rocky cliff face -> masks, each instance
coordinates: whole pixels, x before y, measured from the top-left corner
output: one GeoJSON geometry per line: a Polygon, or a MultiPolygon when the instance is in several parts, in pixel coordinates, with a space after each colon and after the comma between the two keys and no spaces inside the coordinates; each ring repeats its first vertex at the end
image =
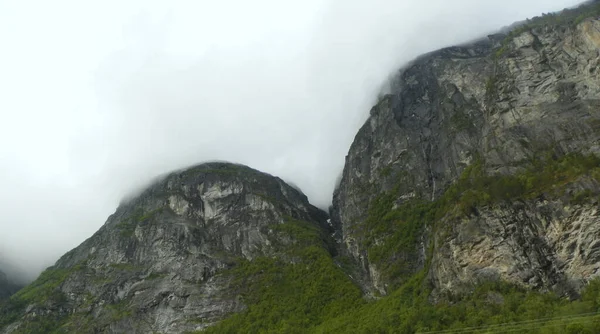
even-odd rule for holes
{"type": "MultiPolygon", "coordinates": [[[[0,304],[0,333],[78,332],[83,333],[166,333],[205,330],[216,333],[257,332],[349,332],[426,331],[480,326],[493,314],[502,313],[500,321],[555,317],[564,300],[539,294],[531,298],[523,291],[556,292],[560,296],[577,297],[583,286],[600,273],[600,18],[584,10],[571,12],[572,19],[552,15],[517,28],[507,35],[494,35],[470,45],[448,48],[423,56],[398,73],[391,93],[379,100],[349,150],[339,188],[335,191],[331,217],[310,205],[304,195],[277,178],[240,165],[214,162],[172,173],[121,205],[96,234],[68,253],[31,284],[0,304]],[[515,303],[528,303],[525,311],[538,308],[540,300],[555,305],[525,318],[515,303]],[[488,289],[487,282],[508,282],[511,303],[504,302],[500,283],[488,289]],[[376,301],[367,302],[361,291],[376,301]]],[[[573,309],[597,310],[600,280],[589,291],[590,300],[581,302],[573,309]]],[[[599,1],[591,7],[600,14],[599,1]]]]}
{"type": "Polygon", "coordinates": [[[55,265],[44,272],[36,281],[13,297],[9,306],[4,308],[0,323],[4,325],[3,333],[21,333],[60,328],[64,331],[132,333],[167,332],[182,332],[204,328],[231,313],[246,309],[228,277],[216,274],[245,260],[251,260],[257,257],[273,257],[288,261],[294,261],[285,255],[285,248],[293,246],[293,238],[276,228],[289,220],[302,221],[327,230],[327,215],[309,204],[305,196],[279,179],[244,166],[222,163],[209,163],[171,174],[128,202],[121,205],[98,232],[79,246],[62,257],[55,265]]]}
{"type": "Polygon", "coordinates": [[[551,164],[560,170],[575,153],[586,156],[600,153],[600,20],[592,18],[573,24],[544,25],[521,29],[509,36],[497,35],[470,45],[445,49],[422,57],[400,72],[390,95],[384,97],[372,110],[368,120],[358,133],[347,156],[342,181],[334,196],[333,221],[341,228],[346,250],[361,264],[373,290],[385,294],[391,284],[423,269],[427,270],[432,285],[437,293],[455,293],[482,280],[500,278],[523,286],[573,295],[586,280],[597,274],[599,266],[598,247],[600,240],[597,195],[600,191],[598,180],[592,173],[596,165],[580,168],[578,173],[547,181],[551,186],[540,189],[519,181],[527,175],[534,179],[532,168],[543,169],[551,164]],[[435,209],[436,217],[415,228],[409,247],[389,249],[382,254],[379,250],[394,242],[394,226],[404,230],[414,227],[409,221],[428,219],[401,216],[407,207],[419,203],[439,207],[448,196],[461,197],[447,192],[454,183],[476,182],[467,169],[476,164],[480,170],[479,180],[493,174],[515,181],[515,187],[525,188],[510,198],[500,195],[486,198],[487,187],[475,195],[485,198],[467,212],[456,214],[454,208],[435,209]],[[389,272],[389,262],[405,261],[403,272],[389,272]],[[377,210],[396,212],[399,218],[377,214],[377,210]],[[577,193],[582,201],[571,201],[577,193]]]}

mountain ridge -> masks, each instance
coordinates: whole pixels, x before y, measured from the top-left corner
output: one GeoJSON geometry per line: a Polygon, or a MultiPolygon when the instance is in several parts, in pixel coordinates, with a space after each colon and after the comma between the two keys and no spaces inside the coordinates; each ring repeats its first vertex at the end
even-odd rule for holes
{"type": "MultiPolygon", "coordinates": [[[[500,40],[444,49],[422,57],[401,71],[394,85],[394,93],[385,96],[371,111],[370,117],[358,133],[347,157],[342,183],[334,195],[332,218],[342,229],[347,248],[363,266],[378,293],[386,293],[385,279],[381,279],[381,271],[369,264],[369,253],[383,246],[370,247],[374,240],[380,244],[387,238],[394,238],[380,225],[386,213],[401,213],[394,209],[417,202],[428,205],[443,198],[448,189],[459,180],[476,177],[464,173],[479,162],[480,169],[477,179],[495,175],[521,188],[519,177],[509,181],[508,176],[522,174],[537,161],[559,164],[563,156],[576,153],[586,155],[598,153],[598,135],[595,125],[599,101],[597,76],[599,39],[597,19],[587,19],[573,26],[568,19],[555,26],[536,26],[500,40]],[[384,208],[377,207],[383,198],[393,196],[393,202],[386,203],[384,208]],[[377,217],[371,225],[368,220],[377,217]],[[362,232],[354,232],[357,226],[362,232]]],[[[425,250],[429,242],[435,242],[430,233],[424,232],[412,237],[423,240],[421,249],[406,253],[396,253],[388,249],[385,254],[390,260],[399,256],[420,258],[407,276],[425,265],[425,250]]],[[[597,184],[588,182],[567,191],[597,193],[597,184]]],[[[488,194],[484,188],[472,196],[503,197],[488,194]]],[[[393,231],[394,221],[385,222],[393,231]]],[[[497,256],[490,250],[489,258],[497,256]]],[[[454,275],[463,270],[457,267],[454,275]]],[[[475,204],[474,211],[482,208],[475,204]]]]}
{"type": "Polygon", "coordinates": [[[33,283],[13,296],[2,318],[2,326],[18,320],[8,327],[8,332],[43,331],[47,328],[61,327],[67,330],[131,332],[164,331],[182,331],[205,327],[226,314],[244,309],[244,305],[226,293],[231,281],[216,274],[236,263],[265,256],[280,257],[286,262],[293,259],[282,253],[283,245],[293,245],[294,239],[275,229],[278,225],[287,226],[286,222],[305,222],[325,231],[327,227],[327,214],[309,204],[305,196],[279,179],[242,165],[225,163],[206,163],[171,173],[149,187],[134,198],[123,203],[98,231],[79,246],[62,257],[33,283]],[[189,317],[204,319],[202,323],[188,322],[189,317]],[[17,319],[25,311],[25,323],[17,319]]]}
{"type": "MultiPolygon", "coordinates": [[[[123,201],[98,232],[62,257],[37,280],[0,304],[0,333],[107,332],[111,333],[182,332],[231,333],[243,332],[330,333],[402,332],[407,333],[469,328],[592,312],[600,308],[600,281],[594,279],[600,269],[600,228],[596,228],[600,215],[600,85],[600,8],[597,0],[583,7],[531,20],[507,34],[497,34],[472,44],[447,48],[423,55],[397,73],[389,95],[382,96],[357,134],[347,156],[341,182],[335,192],[330,216],[310,204],[304,194],[280,179],[242,165],[221,162],[201,164],[166,174],[137,195],[123,201]]],[[[560,330],[575,333],[592,333],[600,329],[597,322],[564,321],[560,330]]],[[[533,326],[519,328],[526,332],[553,333],[553,321],[536,320],[533,326]]]]}

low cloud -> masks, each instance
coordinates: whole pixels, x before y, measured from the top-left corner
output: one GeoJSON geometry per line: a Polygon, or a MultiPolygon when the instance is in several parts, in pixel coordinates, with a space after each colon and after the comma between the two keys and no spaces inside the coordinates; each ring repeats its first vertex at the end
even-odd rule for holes
{"type": "Polygon", "coordinates": [[[23,269],[29,280],[61,255],[95,233],[122,198],[160,174],[204,161],[225,160],[246,164],[294,183],[317,205],[326,209],[350,144],[387,79],[400,67],[424,52],[478,38],[520,19],[578,4],[572,0],[491,1],[471,0],[391,1],[310,0],[293,3],[272,0],[240,1],[106,1],[95,4],[77,1],[9,1],[0,2],[0,40],[4,47],[0,59],[0,108],[3,118],[0,128],[0,183],[0,263],[11,263],[23,269]]]}

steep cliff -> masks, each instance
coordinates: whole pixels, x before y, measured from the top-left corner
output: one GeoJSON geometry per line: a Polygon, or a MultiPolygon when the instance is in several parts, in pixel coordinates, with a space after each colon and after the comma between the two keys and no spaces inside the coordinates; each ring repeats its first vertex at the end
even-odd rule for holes
{"type": "MultiPolygon", "coordinates": [[[[244,166],[224,163],[208,163],[171,174],[147,189],[140,195],[121,205],[98,232],[79,246],[65,255],[34,282],[11,298],[0,317],[5,332],[27,333],[57,330],[65,332],[116,332],[121,333],[180,332],[204,328],[227,315],[246,308],[232,276],[219,274],[249,261],[263,258],[278,259],[284,264],[300,260],[289,250],[299,243],[291,231],[313,231],[318,236],[328,230],[327,215],[309,204],[305,196],[279,179],[244,166]]],[[[327,251],[331,248],[325,233],[318,246],[327,251]]]]}
{"type": "Polygon", "coordinates": [[[435,295],[461,293],[479,282],[499,279],[541,291],[550,290],[574,296],[585,282],[597,274],[600,264],[597,196],[600,192],[597,155],[600,151],[600,22],[597,2],[584,10],[541,18],[516,29],[508,35],[494,35],[470,45],[449,48],[423,56],[399,73],[392,89],[371,111],[369,118],[357,135],[348,153],[341,183],[334,196],[332,220],[340,228],[346,251],[360,263],[369,282],[367,286],[377,293],[385,294],[419,271],[426,270],[435,295]]]}
{"type": "Polygon", "coordinates": [[[191,331],[210,333],[362,333],[385,332],[411,333],[452,329],[458,332],[599,333],[598,311],[600,303],[600,241],[600,1],[595,1],[582,8],[531,20],[507,33],[494,35],[469,45],[448,48],[421,57],[399,72],[389,93],[377,103],[349,150],[340,185],[334,194],[331,218],[308,203],[305,196],[279,179],[244,166],[212,162],[169,174],[134,198],[123,202],[97,233],[63,257],[28,286],[0,304],[0,333],[175,333],[191,331]]]}

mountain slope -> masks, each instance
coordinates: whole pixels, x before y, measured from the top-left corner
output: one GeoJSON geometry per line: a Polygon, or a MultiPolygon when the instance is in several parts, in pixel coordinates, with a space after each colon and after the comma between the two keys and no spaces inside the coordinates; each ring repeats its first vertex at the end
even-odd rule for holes
{"type": "MultiPolygon", "coordinates": [[[[8,306],[4,307],[0,322],[5,327],[4,332],[47,332],[55,329],[61,332],[178,332],[203,328],[230,313],[246,309],[234,287],[232,277],[218,274],[227,269],[261,258],[277,259],[283,263],[298,261],[289,251],[297,242],[291,232],[304,229],[315,232],[318,238],[326,228],[327,215],[309,204],[305,196],[279,179],[244,166],[222,163],[209,163],[171,174],[128,202],[122,204],[97,233],[63,257],[30,285],[12,297],[8,306]]],[[[329,248],[326,235],[314,246],[328,255],[329,248]]]]}
{"type": "Polygon", "coordinates": [[[0,272],[0,301],[1,301],[8,298],[9,297],[17,291],[19,287],[9,280],[5,273],[1,271],[0,272]]]}
{"type": "Polygon", "coordinates": [[[361,264],[373,292],[386,294],[421,270],[426,270],[435,294],[459,294],[482,282],[499,279],[525,287],[575,296],[585,282],[596,274],[600,265],[597,197],[600,192],[598,155],[600,148],[600,20],[596,19],[600,7],[597,3],[560,15],[540,18],[505,35],[495,35],[471,45],[449,48],[421,57],[398,74],[392,93],[384,97],[371,111],[371,116],[358,133],[346,159],[342,181],[334,196],[333,222],[341,229],[347,252],[361,264]]]}
{"type": "Polygon", "coordinates": [[[340,186],[334,194],[331,223],[326,214],[310,205],[304,195],[278,179],[243,166],[213,162],[173,173],[119,207],[95,235],[67,254],[31,284],[0,305],[0,333],[175,333],[193,331],[209,333],[409,333],[448,330],[454,332],[599,333],[600,281],[594,279],[600,266],[599,196],[600,188],[600,6],[597,0],[586,7],[529,21],[506,35],[498,34],[473,44],[441,50],[419,58],[398,74],[391,93],[379,101],[349,150],[340,186]]]}

